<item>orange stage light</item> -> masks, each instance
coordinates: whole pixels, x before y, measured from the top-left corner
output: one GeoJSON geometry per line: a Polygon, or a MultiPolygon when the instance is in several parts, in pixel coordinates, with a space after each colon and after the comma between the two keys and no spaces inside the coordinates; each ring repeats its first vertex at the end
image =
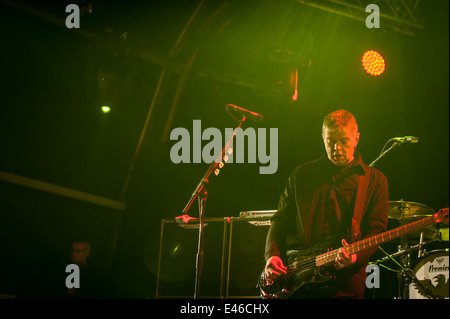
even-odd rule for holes
{"type": "Polygon", "coordinates": [[[364,70],[369,74],[373,76],[378,76],[382,74],[384,72],[385,68],[385,61],[382,55],[379,53],[373,50],[369,50],[364,53],[361,60],[364,70]]]}

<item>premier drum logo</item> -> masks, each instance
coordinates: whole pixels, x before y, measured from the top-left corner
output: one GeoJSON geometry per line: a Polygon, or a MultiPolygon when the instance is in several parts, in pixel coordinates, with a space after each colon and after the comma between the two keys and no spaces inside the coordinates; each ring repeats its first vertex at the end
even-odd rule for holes
{"type": "Polygon", "coordinates": [[[414,268],[416,280],[410,284],[409,291],[410,292],[409,299],[449,299],[449,259],[448,252],[434,252],[427,256],[414,268]]]}
{"type": "Polygon", "coordinates": [[[445,264],[441,265],[444,261],[446,259],[442,258],[436,258],[436,260],[435,260],[438,264],[439,265],[430,264],[428,270],[429,273],[434,272],[449,271],[449,266],[445,264]]]}

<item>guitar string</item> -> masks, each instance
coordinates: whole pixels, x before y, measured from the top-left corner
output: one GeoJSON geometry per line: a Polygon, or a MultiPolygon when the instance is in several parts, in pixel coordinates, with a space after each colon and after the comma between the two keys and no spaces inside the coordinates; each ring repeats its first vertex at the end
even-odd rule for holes
{"type": "MultiPolygon", "coordinates": [[[[379,240],[383,243],[395,239],[412,232],[433,224],[434,218],[431,217],[423,219],[416,224],[417,221],[377,235],[373,237],[364,239],[350,245],[346,247],[340,247],[348,252],[346,253],[352,253],[360,251],[360,245],[362,245],[364,251],[366,243],[370,247],[372,246],[371,242],[371,238],[375,242],[374,246],[379,246],[378,241],[379,240]],[[385,240],[384,237],[389,238],[389,240],[385,240]],[[394,233],[394,238],[392,238],[392,233],[394,233]]],[[[279,279],[285,278],[293,275],[304,269],[314,266],[318,266],[316,260],[330,257],[334,258],[339,250],[335,250],[315,257],[308,258],[301,261],[297,261],[294,266],[294,264],[287,266],[288,269],[286,274],[281,275],[279,279]]],[[[328,262],[331,263],[332,261],[328,262]]]]}
{"type": "Polygon", "coordinates": [[[316,263],[315,258],[311,258],[309,259],[298,263],[301,263],[299,264],[293,265],[290,267],[288,267],[287,273],[280,276],[281,277],[288,277],[293,275],[303,270],[307,269],[311,267],[316,266],[316,263]]]}
{"type": "MultiPolygon", "coordinates": [[[[313,257],[298,261],[293,263],[287,267],[287,273],[282,276],[286,277],[284,276],[289,276],[308,268],[314,266],[316,266],[316,261],[317,257],[313,257]]],[[[328,255],[325,257],[330,257],[334,258],[337,254],[337,250],[324,254],[324,255],[328,255]]]]}
{"type": "MultiPolygon", "coordinates": [[[[397,232],[397,234],[401,233],[405,234],[414,230],[422,228],[426,220],[425,219],[416,224],[416,222],[406,225],[397,228],[360,241],[352,244],[346,247],[341,247],[348,253],[353,253],[355,252],[356,247],[363,246],[364,248],[367,244],[370,248],[373,244],[374,245],[378,246],[378,241],[385,242],[383,237],[386,236],[391,235],[392,231],[397,232]]],[[[335,250],[315,257],[308,258],[301,261],[293,262],[291,265],[287,266],[287,273],[282,275],[282,277],[287,277],[292,275],[303,270],[313,266],[317,266],[316,259],[335,259],[337,254],[339,250],[335,250]]],[[[329,264],[332,260],[328,262],[329,264]]],[[[397,236],[394,239],[399,237],[397,236]]]]}

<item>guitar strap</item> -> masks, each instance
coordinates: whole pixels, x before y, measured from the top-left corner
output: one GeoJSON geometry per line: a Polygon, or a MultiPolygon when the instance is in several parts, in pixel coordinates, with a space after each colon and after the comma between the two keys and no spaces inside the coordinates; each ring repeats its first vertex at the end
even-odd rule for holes
{"type": "Polygon", "coordinates": [[[360,229],[360,225],[363,215],[364,206],[366,197],[369,180],[369,170],[364,169],[364,174],[360,175],[358,184],[357,189],[354,211],[352,220],[351,233],[350,231],[351,240],[354,242],[360,239],[361,234],[360,229]]]}

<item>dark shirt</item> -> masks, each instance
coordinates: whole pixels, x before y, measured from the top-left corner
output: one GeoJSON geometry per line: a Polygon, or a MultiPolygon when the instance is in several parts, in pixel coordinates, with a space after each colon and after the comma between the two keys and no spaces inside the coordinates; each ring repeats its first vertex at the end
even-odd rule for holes
{"type": "MultiPolygon", "coordinates": [[[[296,168],[289,178],[280,199],[277,211],[271,219],[271,226],[267,235],[265,256],[266,260],[272,256],[279,256],[284,259],[286,250],[307,248],[334,235],[341,235],[343,239],[351,229],[359,176],[368,174],[368,185],[363,208],[363,217],[360,224],[360,232],[361,238],[366,238],[385,231],[387,225],[389,204],[388,185],[386,177],[378,170],[363,163],[359,153],[355,151],[355,158],[350,164],[344,167],[334,166],[325,155],[317,160],[303,164],[296,168]]],[[[357,262],[350,267],[337,271],[346,279],[326,293],[332,296],[360,297],[364,296],[365,278],[365,267],[377,247],[357,253],[357,262]]]]}

